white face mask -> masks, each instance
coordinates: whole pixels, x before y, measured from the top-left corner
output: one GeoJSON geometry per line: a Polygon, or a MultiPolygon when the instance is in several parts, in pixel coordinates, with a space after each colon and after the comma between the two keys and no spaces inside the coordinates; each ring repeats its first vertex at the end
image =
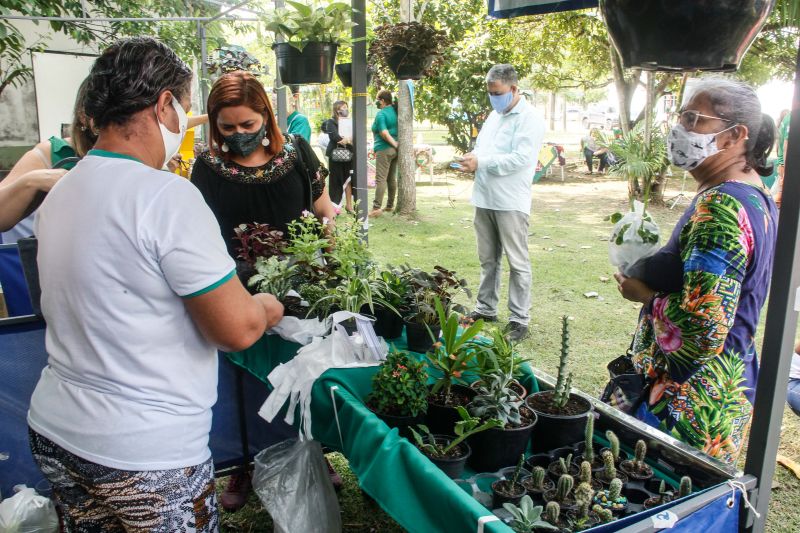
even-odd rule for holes
{"type": "Polygon", "coordinates": [[[694,170],[708,158],[722,151],[716,146],[716,136],[735,127],[735,125],[715,133],[702,134],[686,130],[683,125],[677,124],[670,131],[668,137],[668,148],[667,153],[669,161],[674,165],[688,171],[694,170]]]}
{"type": "Polygon", "coordinates": [[[165,151],[165,159],[162,166],[166,164],[179,150],[187,129],[188,123],[188,116],[183,108],[173,94],[172,101],[172,105],[178,115],[179,131],[176,133],[169,130],[158,118],[157,109],[156,104],[156,117],[159,124],[165,151]]]}

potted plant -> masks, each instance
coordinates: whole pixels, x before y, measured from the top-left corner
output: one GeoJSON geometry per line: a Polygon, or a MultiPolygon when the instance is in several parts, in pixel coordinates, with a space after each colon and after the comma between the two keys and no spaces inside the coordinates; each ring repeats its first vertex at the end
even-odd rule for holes
{"type": "Polygon", "coordinates": [[[557,531],[559,528],[542,519],[543,506],[535,506],[530,496],[526,495],[520,501],[518,506],[512,503],[504,503],[503,507],[511,514],[512,518],[510,525],[513,530],[517,533],[529,533],[533,531],[557,531]]]}
{"type": "Polygon", "coordinates": [[[562,510],[574,510],[576,506],[576,502],[573,495],[572,491],[574,484],[574,479],[572,475],[565,474],[560,476],[554,490],[546,491],[544,494],[545,501],[549,502],[553,501],[557,502],[562,510]]]}
{"type": "Polygon", "coordinates": [[[571,445],[581,439],[585,425],[583,419],[588,416],[592,416],[591,403],[571,392],[572,373],[567,374],[567,365],[569,357],[569,320],[568,316],[562,316],[562,338],[560,360],[556,385],[554,390],[541,392],[529,395],[526,399],[526,403],[536,414],[538,418],[538,423],[533,433],[531,446],[534,453],[553,449],[567,445],[571,445]]]}
{"type": "Polygon", "coordinates": [[[683,476],[680,481],[679,490],[679,498],[684,498],[692,493],[692,479],[688,476],[683,476]]]}
{"type": "Polygon", "coordinates": [[[288,316],[305,317],[308,309],[303,306],[300,297],[288,295],[293,288],[292,283],[296,273],[296,266],[286,259],[281,259],[275,255],[267,258],[259,257],[254,264],[255,274],[249,278],[247,285],[256,292],[272,294],[279,301],[283,304],[285,309],[284,314],[288,316]]]}
{"type": "Polygon", "coordinates": [[[569,453],[566,457],[561,457],[549,464],[548,468],[548,472],[552,479],[557,480],[564,475],[577,476],[579,472],[579,468],[572,462],[573,454],[569,453]]]}
{"type": "MultiPolygon", "coordinates": [[[[386,308],[393,309],[389,303],[381,296],[383,288],[379,280],[357,277],[345,279],[333,288],[329,289],[325,295],[312,305],[309,313],[321,305],[328,306],[331,311],[347,311],[353,313],[369,313],[374,314],[375,306],[380,305],[386,308]]],[[[355,319],[351,318],[341,323],[351,335],[356,329],[355,319]]]]}
{"type": "Polygon", "coordinates": [[[349,31],[353,26],[351,5],[344,2],[332,2],[324,6],[317,6],[316,2],[309,4],[291,0],[285,0],[288,7],[276,9],[264,16],[265,28],[286,40],[281,43],[274,43],[271,48],[275,51],[278,71],[283,84],[327,84],[332,80],[336,55],[339,45],[349,42],[349,31]]]}
{"type": "Polygon", "coordinates": [[[588,462],[592,471],[599,471],[603,469],[604,465],[599,455],[595,449],[594,438],[594,416],[588,416],[586,419],[584,435],[583,449],[583,453],[577,457],[576,462],[579,465],[584,462],[588,462]]]}
{"type": "Polygon", "coordinates": [[[608,490],[600,490],[596,492],[594,502],[602,508],[610,510],[613,514],[624,514],[628,508],[628,499],[622,495],[622,482],[619,478],[615,478],[610,482],[608,490]]]}
{"type": "Polygon", "coordinates": [[[634,2],[623,0],[602,0],[600,6],[611,40],[620,56],[625,67],[652,70],[689,71],[701,70],[728,71],[736,70],[743,56],[763,25],[775,1],[748,2],[747,8],[737,2],[698,2],[694,0],[674,0],[668,3],[657,0],[641,0],[634,2]]]}
{"type": "Polygon", "coordinates": [[[379,273],[380,279],[386,290],[382,297],[391,307],[385,307],[378,304],[375,309],[375,333],[387,339],[396,339],[402,335],[404,323],[401,315],[408,310],[408,301],[411,288],[407,278],[396,270],[390,268],[379,273]]]}
{"type": "MultiPolygon", "coordinates": [[[[476,346],[476,373],[480,376],[484,376],[499,370],[512,373],[513,378],[509,385],[523,401],[527,396],[527,390],[518,380],[523,376],[522,364],[530,360],[515,351],[513,343],[509,341],[503,330],[496,327],[489,332],[490,341],[488,344],[481,339],[477,339],[473,342],[476,346]]],[[[481,386],[483,380],[479,379],[470,384],[471,388],[476,389],[481,386]]]]}
{"type": "Polygon", "coordinates": [[[605,434],[607,439],[609,443],[609,447],[601,449],[601,453],[606,450],[610,451],[614,459],[615,465],[619,465],[620,457],[620,444],[619,439],[615,433],[611,430],[607,430],[605,434]]]}
{"type": "MultiPolygon", "coordinates": [[[[344,87],[352,87],[352,63],[338,63],[335,67],[335,71],[338,78],[344,87]]],[[[368,65],[366,73],[367,77],[366,84],[370,86],[373,75],[373,68],[368,65]]]]}
{"type": "Polygon", "coordinates": [[[604,469],[596,474],[597,478],[603,485],[610,486],[614,479],[620,479],[623,484],[629,482],[626,474],[622,472],[618,472],[614,463],[613,456],[610,451],[604,451],[601,455],[604,465],[604,469]]]}
{"type": "Polygon", "coordinates": [[[538,501],[543,501],[543,494],[545,491],[554,489],[555,485],[553,481],[547,477],[545,469],[540,466],[534,466],[530,476],[522,480],[522,483],[526,490],[527,494],[538,501]]]}
{"type": "Polygon", "coordinates": [[[205,60],[207,71],[213,80],[222,75],[230,72],[239,71],[245,71],[250,73],[255,76],[259,76],[264,73],[260,62],[251,54],[246,51],[243,47],[235,45],[225,45],[214,50],[205,60]]]}
{"type": "Polygon", "coordinates": [[[407,427],[421,423],[427,407],[427,375],[424,363],[411,356],[406,352],[400,351],[389,353],[372,379],[372,390],[367,397],[367,406],[390,427],[397,427],[403,436],[407,436],[407,427]]]}
{"type": "Polygon", "coordinates": [[[511,479],[503,479],[493,482],[491,486],[492,490],[492,508],[497,509],[507,503],[518,504],[525,495],[525,488],[519,481],[519,475],[525,459],[524,454],[520,454],[518,462],[511,479]]]}
{"type": "Polygon", "coordinates": [[[435,431],[448,431],[459,418],[455,409],[460,406],[467,406],[476,393],[464,384],[463,373],[470,369],[474,353],[469,342],[482,330],[483,322],[479,320],[459,334],[458,317],[454,311],[446,315],[442,302],[435,296],[434,305],[439,319],[442,340],[435,343],[432,350],[426,354],[429,366],[435,373],[435,380],[430,389],[429,406],[425,422],[435,431]]]}
{"type": "Polygon", "coordinates": [[[544,512],[545,519],[548,523],[554,526],[559,530],[564,531],[570,531],[570,525],[561,514],[561,507],[557,501],[549,501],[545,507],[545,514],[544,512]]]}
{"type": "Polygon", "coordinates": [[[416,80],[431,74],[432,70],[441,59],[443,52],[451,41],[443,30],[438,30],[424,23],[413,21],[375,27],[375,37],[369,48],[369,60],[372,65],[383,65],[391,71],[397,79],[411,79],[416,80]]]}
{"type": "Polygon", "coordinates": [[[527,447],[531,433],[536,423],[536,415],[524,405],[523,400],[512,387],[513,369],[508,372],[498,369],[484,377],[476,395],[467,407],[471,415],[483,419],[500,419],[504,425],[474,436],[469,441],[474,452],[468,463],[478,472],[491,472],[503,467],[513,465],[516,458],[523,454],[527,447]]]}
{"type": "Polygon", "coordinates": [[[575,490],[576,509],[572,514],[572,519],[573,531],[582,531],[593,527],[599,523],[599,518],[591,512],[591,508],[595,491],[591,487],[588,483],[580,483],[575,490]]]}
{"type": "Polygon", "coordinates": [[[620,470],[624,472],[630,478],[641,481],[647,481],[653,477],[653,471],[651,467],[645,463],[645,459],[647,451],[647,447],[645,441],[640,439],[636,442],[635,449],[635,458],[631,460],[620,461],[620,470]]]}
{"type": "Polygon", "coordinates": [[[598,519],[600,524],[605,524],[616,520],[612,511],[601,506],[596,503],[592,508],[593,512],[598,519]]]}
{"type": "Polygon", "coordinates": [[[416,429],[409,427],[417,447],[438,467],[451,478],[458,478],[463,470],[465,463],[471,452],[470,448],[464,440],[474,434],[497,426],[502,423],[497,420],[490,420],[483,422],[476,418],[470,416],[464,407],[458,407],[457,412],[461,419],[455,424],[454,429],[455,436],[443,435],[433,435],[426,425],[418,425],[416,429]]]}
{"type": "Polygon", "coordinates": [[[317,283],[327,287],[327,283],[331,282],[331,276],[324,257],[325,250],[331,246],[331,242],[325,235],[321,222],[311,212],[304,212],[299,219],[294,220],[288,224],[288,243],[283,249],[283,253],[291,257],[292,262],[297,265],[298,275],[305,281],[311,283],[317,283]]]}
{"type": "Polygon", "coordinates": [[[591,486],[593,490],[597,491],[602,489],[603,485],[597,480],[593,478],[593,471],[591,465],[588,461],[583,461],[580,463],[579,470],[578,479],[579,483],[585,483],[591,486]]]}
{"type": "Polygon", "coordinates": [[[658,496],[651,497],[645,500],[643,505],[644,509],[649,509],[668,503],[672,501],[674,496],[673,492],[666,489],[666,482],[661,479],[658,496]]]}

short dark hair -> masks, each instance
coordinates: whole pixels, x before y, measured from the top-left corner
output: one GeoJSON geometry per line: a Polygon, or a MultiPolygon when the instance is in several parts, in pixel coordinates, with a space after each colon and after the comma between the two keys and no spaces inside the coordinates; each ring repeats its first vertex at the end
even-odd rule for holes
{"type": "Polygon", "coordinates": [[[101,129],[111,124],[124,125],[129,121],[132,115],[150,106],[155,105],[161,93],[166,90],[171,91],[176,98],[182,99],[189,90],[192,72],[186,64],[168,47],[159,41],[149,37],[134,37],[120,40],[109,46],[95,62],[90,73],[87,89],[85,111],[87,116],[92,119],[94,126],[101,129]]]}

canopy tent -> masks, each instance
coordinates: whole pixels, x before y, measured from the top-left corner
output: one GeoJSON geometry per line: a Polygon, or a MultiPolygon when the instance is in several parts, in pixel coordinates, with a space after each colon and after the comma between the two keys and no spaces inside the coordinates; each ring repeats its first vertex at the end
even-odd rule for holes
{"type": "Polygon", "coordinates": [[[598,0],[488,0],[488,8],[490,16],[498,18],[511,18],[521,16],[580,9],[590,8],[598,6],[598,0]]]}

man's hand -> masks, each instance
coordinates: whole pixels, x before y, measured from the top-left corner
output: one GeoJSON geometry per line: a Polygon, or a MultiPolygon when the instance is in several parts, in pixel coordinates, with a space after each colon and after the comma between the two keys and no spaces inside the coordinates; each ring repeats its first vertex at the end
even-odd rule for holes
{"type": "Polygon", "coordinates": [[[643,282],[639,279],[627,277],[620,273],[615,273],[614,276],[618,284],[618,289],[623,297],[629,301],[638,302],[646,305],[650,303],[657,293],[643,282]]]}
{"type": "Polygon", "coordinates": [[[478,164],[478,160],[477,156],[473,153],[466,153],[463,157],[459,163],[461,167],[459,171],[467,173],[473,173],[476,171],[478,164]]]}
{"type": "Polygon", "coordinates": [[[283,317],[284,311],[284,307],[273,294],[260,293],[253,296],[263,307],[265,311],[267,319],[267,323],[266,330],[268,330],[275,326],[283,317]]]}

